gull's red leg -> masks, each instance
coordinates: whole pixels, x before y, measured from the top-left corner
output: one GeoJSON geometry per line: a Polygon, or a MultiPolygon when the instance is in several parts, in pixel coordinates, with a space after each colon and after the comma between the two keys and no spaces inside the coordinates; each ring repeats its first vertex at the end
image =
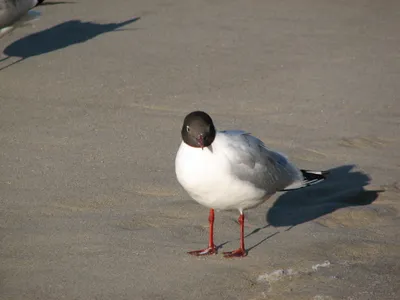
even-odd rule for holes
{"type": "Polygon", "coordinates": [[[225,258],[238,257],[245,257],[247,254],[245,250],[244,239],[244,215],[241,211],[238,221],[240,225],[240,247],[236,250],[229,252],[224,252],[224,256],[225,258]]]}
{"type": "Polygon", "coordinates": [[[216,245],[215,247],[213,236],[214,238],[213,230],[214,232],[214,209],[210,209],[209,216],[208,221],[209,219],[209,244],[207,248],[199,250],[191,251],[187,253],[193,255],[198,256],[215,254],[217,253],[216,245]]]}

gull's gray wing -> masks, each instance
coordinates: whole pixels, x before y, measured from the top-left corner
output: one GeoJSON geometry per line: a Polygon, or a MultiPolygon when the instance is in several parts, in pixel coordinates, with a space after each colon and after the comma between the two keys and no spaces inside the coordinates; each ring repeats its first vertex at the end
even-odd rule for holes
{"type": "Polygon", "coordinates": [[[232,172],[241,180],[247,181],[259,188],[263,189],[272,194],[289,186],[297,182],[301,182],[303,178],[299,169],[289,162],[289,160],[283,155],[267,148],[262,141],[248,133],[241,131],[224,131],[219,133],[224,140],[225,148],[225,152],[231,163],[232,172]]]}

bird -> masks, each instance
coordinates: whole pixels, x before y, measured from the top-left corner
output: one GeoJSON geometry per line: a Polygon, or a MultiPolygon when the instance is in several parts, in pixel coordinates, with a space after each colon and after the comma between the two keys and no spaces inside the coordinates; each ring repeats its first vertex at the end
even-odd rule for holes
{"type": "Polygon", "coordinates": [[[41,14],[37,12],[31,11],[31,9],[40,4],[45,0],[0,0],[0,37],[1,37],[10,32],[19,26],[23,26],[27,22],[37,18],[41,14]]]}
{"type": "Polygon", "coordinates": [[[184,118],[181,133],[182,141],[177,152],[175,160],[175,171],[178,182],[191,197],[200,204],[209,208],[209,241],[208,248],[187,252],[192,255],[199,256],[217,254],[217,248],[214,242],[214,228],[215,210],[239,210],[240,238],[240,247],[232,251],[224,252],[224,257],[229,258],[247,256],[244,240],[244,234],[245,210],[253,208],[263,203],[277,192],[294,190],[316,184],[326,179],[329,171],[322,171],[302,170],[295,166],[285,155],[270,149],[258,138],[245,131],[239,130],[233,130],[217,131],[210,115],[203,111],[193,111],[184,118]]]}

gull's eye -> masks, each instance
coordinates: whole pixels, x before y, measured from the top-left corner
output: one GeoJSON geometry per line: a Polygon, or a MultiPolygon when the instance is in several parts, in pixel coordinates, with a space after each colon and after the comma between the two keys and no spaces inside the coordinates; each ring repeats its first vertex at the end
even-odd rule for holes
{"type": "Polygon", "coordinates": [[[187,132],[190,132],[190,128],[191,127],[187,126],[186,127],[187,132]]]}

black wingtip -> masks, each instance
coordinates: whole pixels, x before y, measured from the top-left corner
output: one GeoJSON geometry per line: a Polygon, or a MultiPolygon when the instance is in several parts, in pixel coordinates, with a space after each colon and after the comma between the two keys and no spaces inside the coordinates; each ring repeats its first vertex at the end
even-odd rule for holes
{"type": "Polygon", "coordinates": [[[322,171],[304,170],[300,170],[303,176],[303,178],[302,185],[298,187],[292,188],[287,188],[279,191],[291,191],[301,189],[321,182],[325,180],[328,176],[330,172],[328,171],[322,171]]]}
{"type": "Polygon", "coordinates": [[[303,170],[299,170],[302,172],[303,176],[308,177],[306,176],[313,175],[326,178],[329,173],[331,172],[327,171],[319,171],[311,170],[307,170],[301,169],[303,170]]]}
{"type": "Polygon", "coordinates": [[[300,170],[302,173],[304,180],[305,185],[307,186],[315,184],[320,182],[326,179],[329,174],[329,171],[320,171],[304,170],[300,170]]]}

